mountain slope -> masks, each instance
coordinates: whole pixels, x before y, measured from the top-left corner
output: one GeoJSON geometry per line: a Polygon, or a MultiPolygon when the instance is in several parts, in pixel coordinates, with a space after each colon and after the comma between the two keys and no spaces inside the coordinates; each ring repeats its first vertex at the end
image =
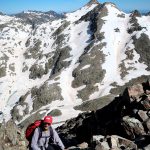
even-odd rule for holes
{"type": "Polygon", "coordinates": [[[1,119],[4,117],[7,120],[12,117],[18,123],[22,123],[22,126],[36,118],[41,118],[47,114],[52,114],[54,116],[54,122],[62,122],[77,115],[82,110],[87,109],[92,110],[100,107],[102,100],[105,104],[110,102],[111,98],[120,93],[124,86],[133,82],[137,82],[148,78],[150,74],[149,66],[150,30],[150,16],[141,16],[136,12],[132,12],[131,14],[127,14],[119,10],[114,4],[109,3],[100,4],[93,0],[86,5],[74,12],[66,14],[64,18],[51,20],[41,23],[29,24],[20,18],[5,16],[7,15],[0,15],[0,28],[1,32],[0,37],[0,87],[1,85],[0,94],[1,104],[0,109],[3,113],[1,119]],[[96,101],[97,105],[96,108],[91,105],[96,101]],[[74,105],[77,109],[81,110],[75,110],[74,105]]]}

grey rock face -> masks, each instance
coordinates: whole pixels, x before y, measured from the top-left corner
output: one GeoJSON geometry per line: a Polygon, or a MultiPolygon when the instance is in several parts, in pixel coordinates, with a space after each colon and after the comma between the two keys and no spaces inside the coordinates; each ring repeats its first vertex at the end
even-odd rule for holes
{"type": "MultiPolygon", "coordinates": [[[[31,113],[33,113],[29,111],[29,107],[29,103],[26,102],[26,99],[29,94],[31,94],[31,96],[34,100],[33,102],[33,106],[30,106],[31,107],[33,107],[33,112],[39,110],[37,109],[41,108],[41,107],[51,103],[53,101],[57,100],[61,100],[63,99],[60,93],[61,93],[61,89],[60,88],[57,84],[57,83],[50,85],[47,84],[49,83],[45,83],[39,88],[35,88],[37,87],[32,88],[31,93],[29,92],[24,95],[25,96],[20,97],[18,104],[16,104],[13,108],[11,112],[13,120],[18,121],[18,122],[22,120],[24,116],[29,114],[31,113]],[[19,107],[23,107],[24,108],[21,113],[20,115],[20,112],[19,107]]],[[[21,124],[22,127],[26,126],[27,124],[32,122],[34,118],[35,119],[41,119],[45,114],[41,113],[38,111],[33,115],[31,114],[31,117],[29,117],[24,121],[21,124]]],[[[54,115],[52,116],[57,115],[55,116],[61,115],[61,111],[57,110],[52,111],[54,112],[50,112],[54,115]]]]}
{"type": "Polygon", "coordinates": [[[118,14],[118,17],[123,18],[125,18],[125,14],[121,13],[123,14],[118,14]]]}
{"type": "Polygon", "coordinates": [[[113,85],[115,87],[111,89],[110,92],[111,93],[115,95],[119,95],[118,94],[123,92],[126,86],[127,87],[132,86],[132,85],[140,83],[145,82],[150,79],[150,76],[146,76],[145,75],[141,76],[137,78],[131,80],[123,86],[113,85]]]}
{"type": "Polygon", "coordinates": [[[15,71],[14,63],[13,63],[9,65],[9,69],[13,72],[15,71]]]}
{"type": "Polygon", "coordinates": [[[51,73],[51,75],[58,73],[62,68],[65,68],[69,66],[70,62],[71,61],[64,61],[65,59],[70,57],[70,53],[69,53],[71,49],[69,46],[66,46],[66,47],[59,49],[57,49],[53,57],[53,67],[51,73]]]}
{"type": "Polygon", "coordinates": [[[57,36],[63,32],[65,28],[67,28],[68,27],[70,23],[66,21],[65,20],[62,24],[53,34],[54,37],[57,38],[57,36]]]}
{"type": "Polygon", "coordinates": [[[3,57],[0,58],[1,62],[2,61],[4,62],[0,64],[0,78],[6,76],[6,71],[7,63],[8,59],[9,59],[7,55],[3,54],[3,57]]]}
{"type": "Polygon", "coordinates": [[[61,100],[62,98],[61,94],[61,90],[59,86],[58,87],[57,83],[49,85],[47,84],[49,83],[46,83],[43,85],[38,89],[36,87],[31,90],[31,95],[34,99],[33,104],[33,111],[35,111],[42,107],[43,106],[44,106],[51,103],[52,101],[57,100],[61,100]]]}
{"type": "Polygon", "coordinates": [[[144,123],[145,126],[148,133],[149,135],[150,131],[150,116],[144,123]]]}
{"type": "Polygon", "coordinates": [[[39,40],[35,41],[35,42],[33,46],[28,48],[26,52],[24,54],[25,59],[29,59],[32,58],[36,59],[40,57],[41,54],[40,49],[41,42],[42,41],[39,40]]]}
{"type": "Polygon", "coordinates": [[[4,127],[4,123],[0,128],[0,149],[3,150],[7,150],[5,149],[10,150],[18,149],[21,150],[26,150],[26,144],[25,146],[24,136],[23,134],[14,123],[11,119],[10,121],[8,121],[5,125],[4,127]]]}
{"type": "Polygon", "coordinates": [[[21,121],[24,116],[25,114],[26,116],[29,112],[29,107],[28,103],[25,102],[25,101],[27,97],[30,93],[28,91],[25,95],[20,97],[18,104],[15,105],[11,111],[12,116],[13,120],[17,121],[21,121]],[[26,108],[24,109],[23,110],[23,114],[20,114],[19,111],[18,106],[21,106],[26,108]]]}
{"type": "Polygon", "coordinates": [[[125,65],[124,61],[121,61],[123,62],[119,65],[121,72],[121,74],[120,75],[122,79],[123,79],[128,73],[129,75],[128,70],[125,65]]]}
{"type": "Polygon", "coordinates": [[[39,65],[35,64],[32,66],[31,67],[29,70],[30,72],[29,78],[32,79],[41,78],[45,73],[45,71],[43,67],[39,65]]]}
{"type": "Polygon", "coordinates": [[[132,26],[128,29],[128,33],[131,34],[135,31],[140,31],[144,28],[142,27],[141,27],[137,21],[136,15],[132,14],[131,17],[130,21],[131,25],[132,26]]]}
{"type": "MultiPolygon", "coordinates": [[[[55,55],[53,59],[52,56],[53,54],[52,53],[42,54],[42,51],[40,51],[41,43],[41,41],[39,40],[34,40],[34,45],[29,47],[25,53],[24,52],[25,59],[32,59],[32,58],[36,60],[41,60],[44,56],[46,60],[47,58],[47,62],[42,62],[45,64],[43,65],[44,64],[41,65],[37,63],[37,61],[29,68],[30,74],[29,73],[29,78],[32,79],[40,78],[45,74],[47,74],[54,64],[56,60],[55,60],[57,57],[58,54],[59,56],[59,52],[57,55],[57,51],[56,53],[56,57],[55,59],[55,55]]],[[[24,72],[28,70],[28,66],[24,63],[24,67],[22,71],[24,72]]],[[[27,48],[30,44],[28,43],[30,43],[30,39],[28,39],[26,43],[27,48]]],[[[63,53],[65,48],[61,50],[63,51],[61,52],[60,53],[63,53]]],[[[66,53],[62,54],[65,55],[65,54],[66,53]]]]}
{"type": "Polygon", "coordinates": [[[87,4],[87,6],[91,6],[93,4],[101,4],[96,0],[90,0],[87,4]]]}
{"type": "Polygon", "coordinates": [[[104,61],[104,57],[103,53],[99,50],[98,45],[95,49],[95,47],[92,48],[90,52],[91,53],[86,53],[82,55],[79,59],[80,64],[73,72],[74,82],[73,80],[72,85],[74,88],[79,87],[83,85],[86,85],[86,87],[82,90],[79,92],[78,96],[82,98],[84,100],[88,99],[88,96],[96,90],[98,90],[97,88],[93,86],[94,84],[99,82],[103,79],[105,72],[101,67],[101,65],[104,61]],[[89,67],[85,69],[82,70],[83,67],[87,65],[89,65],[89,67]],[[96,51],[96,49],[97,47],[98,49],[96,51]]]}
{"type": "Polygon", "coordinates": [[[144,123],[145,120],[146,122],[148,118],[149,118],[147,114],[147,111],[140,110],[139,109],[138,114],[140,118],[144,123]]]}
{"type": "Polygon", "coordinates": [[[100,109],[105,106],[109,104],[115,96],[113,94],[109,94],[111,95],[104,96],[100,98],[92,100],[93,101],[86,101],[81,104],[82,105],[76,106],[75,105],[74,109],[84,111],[97,111],[95,110],[100,109]]]}
{"type": "Polygon", "coordinates": [[[2,77],[6,76],[6,68],[5,67],[1,67],[0,70],[0,77],[2,77]]]}
{"type": "Polygon", "coordinates": [[[135,59],[134,58],[134,54],[132,53],[134,53],[134,49],[127,48],[125,52],[126,56],[126,58],[122,60],[120,64],[119,63],[120,73],[121,79],[125,79],[123,78],[126,77],[129,73],[129,71],[133,70],[137,70],[136,69],[134,66],[133,64],[133,66],[131,65],[128,66],[124,64],[126,64],[126,61],[131,60],[135,59]]]}
{"type": "Polygon", "coordinates": [[[123,125],[128,135],[133,139],[135,139],[136,136],[141,136],[146,134],[144,130],[144,128],[141,122],[137,119],[128,117],[129,116],[125,116],[123,119],[123,125]]]}
{"type": "Polygon", "coordinates": [[[57,116],[60,116],[62,114],[60,110],[59,109],[55,109],[51,111],[48,115],[55,116],[53,117],[57,116]]]}
{"type": "MultiPolygon", "coordinates": [[[[6,23],[2,24],[0,24],[0,31],[1,31],[6,27],[8,27],[8,24],[6,23]]],[[[1,36],[0,38],[2,38],[1,36]]]]}
{"type": "Polygon", "coordinates": [[[134,150],[132,149],[137,150],[137,146],[134,142],[129,140],[116,135],[112,135],[110,136],[105,137],[99,136],[96,137],[98,138],[93,141],[97,143],[96,144],[95,149],[97,150],[101,149],[99,150],[119,150],[123,149],[134,150]],[[99,140],[97,139],[100,138],[99,140]]]}
{"type": "Polygon", "coordinates": [[[142,33],[140,37],[141,38],[136,39],[136,37],[133,37],[135,48],[136,52],[141,55],[140,56],[140,57],[139,61],[143,62],[148,66],[147,69],[148,70],[150,70],[150,62],[149,64],[150,56],[149,50],[150,48],[150,40],[148,36],[149,35],[147,35],[144,33],[142,33]]]}

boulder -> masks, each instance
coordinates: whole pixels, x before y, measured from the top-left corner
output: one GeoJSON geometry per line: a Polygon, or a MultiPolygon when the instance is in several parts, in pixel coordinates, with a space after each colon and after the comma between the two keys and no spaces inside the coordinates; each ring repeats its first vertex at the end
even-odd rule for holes
{"type": "Polygon", "coordinates": [[[146,134],[144,128],[142,124],[139,120],[134,118],[130,118],[129,116],[125,116],[124,118],[123,116],[123,123],[122,121],[123,127],[124,127],[126,132],[129,136],[131,139],[135,139],[136,136],[140,136],[146,134]]]}
{"type": "Polygon", "coordinates": [[[113,135],[109,137],[108,136],[107,140],[111,148],[111,149],[115,149],[116,147],[116,150],[119,149],[123,149],[136,150],[137,149],[137,145],[133,142],[129,140],[116,135],[113,135]]]}
{"type": "Polygon", "coordinates": [[[145,121],[146,129],[147,127],[147,131],[150,135],[150,118],[149,118],[145,121]]]}
{"type": "Polygon", "coordinates": [[[139,116],[142,121],[145,121],[149,118],[147,114],[147,111],[139,110],[138,113],[139,116]]]}
{"type": "Polygon", "coordinates": [[[93,144],[93,147],[97,150],[109,150],[110,148],[111,147],[107,144],[109,143],[107,142],[105,137],[101,135],[94,135],[92,140],[93,144]]]}
{"type": "Polygon", "coordinates": [[[88,143],[84,142],[82,143],[77,145],[80,149],[84,149],[88,148],[88,143]]]}
{"type": "Polygon", "coordinates": [[[16,149],[21,150],[26,150],[26,141],[25,141],[23,132],[18,128],[12,120],[9,120],[6,124],[4,121],[0,128],[0,150],[12,150],[16,149]]]}
{"type": "Polygon", "coordinates": [[[130,99],[132,96],[132,100],[134,98],[138,99],[144,92],[143,87],[141,84],[138,84],[131,87],[128,87],[128,91],[130,99]]]}
{"type": "Polygon", "coordinates": [[[129,140],[116,135],[106,136],[108,137],[102,137],[101,135],[97,136],[97,138],[94,137],[96,136],[93,136],[93,140],[95,140],[92,142],[95,142],[96,139],[96,143],[95,149],[98,150],[117,150],[124,149],[133,150],[137,150],[137,146],[134,142],[129,140]]]}
{"type": "Polygon", "coordinates": [[[142,105],[144,106],[145,110],[150,110],[150,99],[148,98],[146,98],[146,99],[142,101],[142,105]]]}

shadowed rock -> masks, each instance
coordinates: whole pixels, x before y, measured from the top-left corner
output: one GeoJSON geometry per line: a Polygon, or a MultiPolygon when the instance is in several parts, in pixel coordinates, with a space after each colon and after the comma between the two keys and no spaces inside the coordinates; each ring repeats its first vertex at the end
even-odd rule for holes
{"type": "Polygon", "coordinates": [[[105,136],[110,135],[117,135],[125,138],[129,140],[135,141],[135,145],[133,142],[133,147],[136,147],[136,145],[136,143],[138,147],[144,147],[148,145],[149,143],[148,141],[150,137],[149,136],[149,119],[148,115],[149,109],[150,109],[148,104],[146,108],[145,109],[143,101],[144,101],[150,96],[145,93],[143,89],[148,90],[150,86],[149,82],[146,84],[141,84],[135,85],[125,89],[123,93],[118,97],[117,97],[109,104],[101,109],[87,113],[80,114],[78,117],[67,121],[65,124],[58,128],[57,129],[59,132],[66,146],[76,145],[78,143],[86,142],[90,145],[92,144],[91,142],[93,135],[101,135],[105,136]],[[148,118],[144,119],[139,119],[143,116],[136,113],[139,111],[143,111],[142,110],[146,113],[148,118]],[[143,85],[147,85],[148,86],[143,86],[143,85]]]}

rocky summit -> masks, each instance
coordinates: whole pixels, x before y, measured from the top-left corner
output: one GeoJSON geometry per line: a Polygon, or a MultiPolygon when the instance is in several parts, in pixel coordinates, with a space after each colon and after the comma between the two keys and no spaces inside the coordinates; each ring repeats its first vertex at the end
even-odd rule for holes
{"type": "MultiPolygon", "coordinates": [[[[56,127],[62,125],[66,120],[76,117],[80,120],[74,127],[78,127],[76,135],[70,134],[69,127],[65,128],[66,124],[61,127],[71,136],[65,140],[68,146],[73,137],[77,137],[74,144],[80,144],[80,142],[86,142],[90,144],[91,136],[91,132],[87,137],[85,129],[91,126],[87,123],[91,117],[99,115],[102,120],[99,125],[95,124],[91,129],[92,134],[100,134],[104,136],[109,135],[115,135],[112,137],[103,137],[101,141],[110,141],[117,139],[119,142],[121,137],[133,141],[141,137],[145,139],[148,132],[146,122],[148,115],[148,92],[144,96],[145,90],[143,91],[140,85],[139,90],[134,89],[128,90],[128,97],[133,94],[133,99],[126,101],[121,98],[115,98],[128,87],[149,81],[150,73],[150,15],[144,15],[136,10],[130,13],[126,13],[120,10],[115,4],[107,2],[105,3],[100,3],[96,0],[92,0],[79,9],[71,13],[58,14],[52,11],[47,12],[31,11],[24,12],[14,15],[7,15],[0,12],[0,107],[0,122],[5,126],[7,122],[11,121],[18,127],[25,129],[27,125],[37,119],[41,119],[46,115],[52,115],[54,119],[53,125],[56,127]],[[142,97],[137,97],[136,92],[144,93],[142,97]],[[92,112],[85,115],[78,115],[83,112],[92,112]],[[84,117],[89,119],[82,122],[84,117]],[[133,112],[138,113],[135,118],[133,112]],[[83,135],[83,140],[80,135],[80,131],[83,135]],[[103,112],[110,110],[108,114],[103,112]]],[[[135,141],[130,145],[141,147],[135,141]]],[[[63,130],[60,134],[63,135],[63,130]]]]}

